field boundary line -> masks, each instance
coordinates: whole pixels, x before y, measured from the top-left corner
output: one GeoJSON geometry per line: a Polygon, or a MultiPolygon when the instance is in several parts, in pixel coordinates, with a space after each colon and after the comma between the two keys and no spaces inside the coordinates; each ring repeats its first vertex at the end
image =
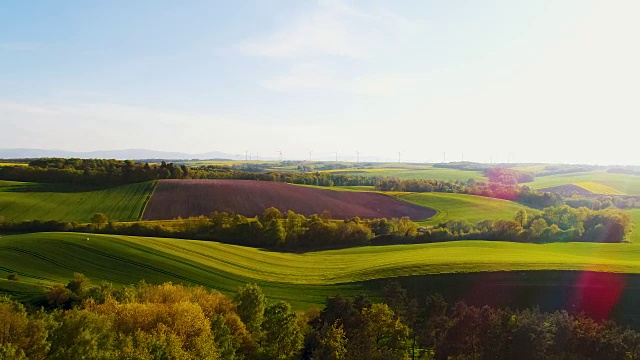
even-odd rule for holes
{"type": "Polygon", "coordinates": [[[138,221],[142,220],[148,204],[152,196],[154,195],[156,187],[160,180],[153,180],[151,183],[152,188],[150,194],[146,196],[146,198],[144,202],[138,215],[138,221]]]}

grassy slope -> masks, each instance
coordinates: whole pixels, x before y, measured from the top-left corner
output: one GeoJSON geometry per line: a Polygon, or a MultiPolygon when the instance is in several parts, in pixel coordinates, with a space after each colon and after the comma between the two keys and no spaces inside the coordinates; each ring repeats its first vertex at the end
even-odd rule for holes
{"type": "Polygon", "coordinates": [[[428,166],[425,166],[419,169],[389,168],[357,169],[333,170],[326,171],[341,174],[353,174],[373,177],[377,176],[390,177],[397,177],[401,179],[430,179],[442,181],[453,181],[457,180],[466,182],[468,179],[472,178],[478,181],[486,181],[486,179],[480,171],[466,171],[454,169],[436,168],[428,166]]]}
{"type": "Polygon", "coordinates": [[[635,243],[640,244],[640,209],[628,209],[630,210],[625,210],[626,214],[627,212],[631,218],[633,224],[634,224],[632,233],[629,240],[635,243]]]}
{"type": "Polygon", "coordinates": [[[139,219],[144,206],[154,187],[154,182],[139,183],[104,189],[97,189],[84,186],[60,184],[41,184],[13,182],[1,181],[0,186],[0,215],[7,220],[56,220],[65,221],[88,222],[93,214],[100,212],[105,213],[110,219],[123,221],[139,219]]]}
{"type": "Polygon", "coordinates": [[[533,182],[525,184],[535,189],[545,188],[569,184],[585,182],[591,182],[601,184],[612,188],[622,193],[629,195],[640,195],[640,176],[634,175],[610,173],[603,171],[595,171],[593,172],[585,172],[536,177],[533,182]]]}
{"type": "MultiPolygon", "coordinates": [[[[633,273],[640,273],[640,244],[583,244],[579,243],[538,245],[500,242],[466,241],[430,244],[366,247],[298,254],[273,252],[211,242],[119,236],[60,233],[41,233],[0,237],[0,278],[6,278],[7,273],[16,272],[22,277],[21,284],[27,289],[33,289],[28,285],[47,285],[68,280],[73,272],[81,272],[98,281],[105,280],[118,284],[134,283],[142,279],[155,283],[169,281],[207,286],[229,293],[235,291],[239,285],[248,282],[258,282],[271,298],[291,300],[298,308],[322,303],[326,295],[339,292],[349,295],[364,289],[364,281],[399,276],[468,272],[514,270],[590,270],[633,273]]],[[[0,291],[12,284],[14,292],[20,292],[15,283],[0,280],[0,291]]]]}
{"type": "Polygon", "coordinates": [[[577,182],[573,184],[584,189],[594,194],[607,195],[626,195],[625,193],[606,185],[600,183],[592,182],[577,182]]]}
{"type": "Polygon", "coordinates": [[[438,211],[438,214],[423,223],[429,225],[434,225],[454,219],[465,219],[473,223],[484,220],[489,220],[512,219],[518,210],[525,207],[514,202],[499,199],[463,194],[437,193],[410,193],[405,195],[399,195],[398,198],[407,201],[420,205],[429,207],[438,211]]]}

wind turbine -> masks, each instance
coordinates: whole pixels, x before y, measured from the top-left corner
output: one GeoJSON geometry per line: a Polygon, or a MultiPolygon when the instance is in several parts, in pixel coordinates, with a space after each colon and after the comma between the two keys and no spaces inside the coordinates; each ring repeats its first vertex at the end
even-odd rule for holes
{"type": "Polygon", "coordinates": [[[357,159],[357,161],[355,162],[359,163],[359,159],[360,153],[359,151],[356,151],[357,159]]]}
{"type": "Polygon", "coordinates": [[[398,154],[398,163],[400,163],[401,159],[401,152],[397,152],[398,154]]]}
{"type": "Polygon", "coordinates": [[[245,148],[245,161],[248,161],[248,152],[245,148]]]}
{"type": "Polygon", "coordinates": [[[282,163],[282,158],[283,160],[282,156],[282,152],[283,154],[282,150],[280,150],[278,151],[279,155],[279,159],[282,163]]]}
{"type": "Polygon", "coordinates": [[[311,149],[309,152],[309,161],[311,161],[313,151],[311,149]]]}
{"type": "Polygon", "coordinates": [[[338,162],[338,151],[335,151],[335,162],[338,162]]]}

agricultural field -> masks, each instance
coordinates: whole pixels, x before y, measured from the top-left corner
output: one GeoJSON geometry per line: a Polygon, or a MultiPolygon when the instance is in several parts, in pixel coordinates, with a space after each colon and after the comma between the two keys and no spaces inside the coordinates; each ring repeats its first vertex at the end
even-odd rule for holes
{"type": "Polygon", "coordinates": [[[352,169],[330,170],[325,171],[337,174],[345,174],[358,175],[370,177],[396,177],[402,179],[430,179],[442,181],[460,181],[465,182],[471,179],[478,181],[487,181],[487,179],[481,171],[468,171],[455,169],[437,168],[427,165],[423,165],[422,167],[411,169],[395,167],[381,167],[361,169],[352,169]]]}
{"type": "Polygon", "coordinates": [[[630,209],[624,211],[628,214],[629,214],[633,224],[633,229],[630,237],[630,241],[635,243],[640,244],[640,209],[630,209]]]}
{"type": "Polygon", "coordinates": [[[319,214],[328,210],[334,219],[342,219],[357,216],[364,218],[397,217],[408,216],[415,220],[427,219],[435,214],[435,210],[398,200],[390,196],[378,193],[338,191],[273,182],[245,180],[160,180],[147,206],[143,216],[143,220],[159,220],[210,214],[214,211],[231,211],[250,217],[260,214],[268,207],[275,207],[284,212],[288,210],[304,215],[319,214]]]}
{"type": "Polygon", "coordinates": [[[606,185],[594,182],[577,182],[573,184],[588,191],[593,194],[604,195],[626,195],[626,194],[618,190],[606,185]]]}
{"type": "Polygon", "coordinates": [[[321,304],[327,295],[338,293],[348,296],[380,287],[374,283],[389,278],[407,278],[418,279],[423,275],[538,270],[570,270],[621,273],[640,273],[640,245],[628,244],[561,243],[540,245],[502,242],[466,241],[412,245],[373,246],[299,254],[283,253],[203,241],[71,233],[38,233],[32,234],[1,236],[0,241],[0,278],[5,279],[10,272],[20,275],[20,282],[0,280],[0,290],[20,296],[26,296],[54,283],[67,281],[75,271],[83,273],[96,282],[104,280],[118,285],[135,283],[143,279],[151,283],[171,282],[206,286],[227,293],[233,293],[239,285],[249,282],[257,282],[273,300],[289,300],[300,310],[321,304]]]}
{"type": "Polygon", "coordinates": [[[484,220],[491,220],[512,219],[518,210],[523,208],[536,211],[511,201],[472,195],[448,193],[405,193],[397,195],[397,198],[419,205],[429,207],[438,211],[437,215],[425,221],[421,222],[424,225],[436,225],[450,220],[459,219],[466,219],[472,223],[484,220]]]}
{"type": "Polygon", "coordinates": [[[0,167],[5,166],[25,166],[29,165],[27,163],[11,162],[6,162],[0,161],[0,167]]]}
{"type": "Polygon", "coordinates": [[[547,176],[537,176],[533,182],[524,184],[534,189],[541,189],[572,184],[579,186],[583,183],[585,189],[591,191],[603,191],[614,192],[618,195],[627,195],[640,196],[640,176],[636,175],[613,173],[609,173],[605,171],[594,171],[590,172],[571,173],[547,176]],[[604,188],[599,188],[598,185],[606,186],[604,188]]]}
{"type": "Polygon", "coordinates": [[[147,182],[108,188],[98,188],[94,187],[68,184],[53,184],[0,181],[0,216],[11,221],[36,220],[50,220],[84,222],[89,222],[94,214],[100,212],[106,214],[110,220],[126,221],[139,220],[146,204],[153,191],[155,182],[147,182]]]}

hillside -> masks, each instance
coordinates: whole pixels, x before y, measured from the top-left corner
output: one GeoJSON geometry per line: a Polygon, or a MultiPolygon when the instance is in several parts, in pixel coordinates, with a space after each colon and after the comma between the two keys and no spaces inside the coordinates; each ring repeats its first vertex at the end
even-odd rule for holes
{"type": "Polygon", "coordinates": [[[472,223],[484,220],[491,220],[512,219],[518,210],[526,207],[511,201],[465,194],[445,193],[410,193],[398,195],[399,199],[420,205],[429,207],[438,211],[438,214],[424,222],[425,224],[434,225],[451,220],[461,219],[465,219],[472,223]]]}
{"type": "Polygon", "coordinates": [[[585,172],[573,173],[545,176],[537,176],[533,182],[524,184],[534,189],[541,189],[572,184],[583,188],[596,194],[627,195],[640,196],[640,176],[627,174],[611,173],[604,171],[595,171],[591,172],[585,172]]]}
{"type": "Polygon", "coordinates": [[[401,166],[395,167],[376,167],[360,169],[327,170],[326,172],[330,172],[334,174],[348,174],[365,176],[370,177],[396,177],[402,179],[428,179],[442,181],[460,181],[465,182],[470,179],[478,181],[486,181],[487,179],[481,171],[471,171],[443,168],[437,168],[432,166],[426,165],[418,167],[413,167],[403,164],[401,166]]]}
{"type": "Polygon", "coordinates": [[[300,307],[323,303],[326,295],[334,293],[354,294],[367,288],[366,281],[385,278],[436,274],[523,270],[588,270],[624,273],[640,273],[640,245],[575,243],[539,245],[501,242],[465,241],[429,244],[365,247],[300,254],[275,252],[205,241],[62,233],[40,233],[0,237],[0,278],[5,279],[10,272],[16,272],[22,279],[20,283],[4,280],[0,280],[0,291],[12,291],[18,294],[34,287],[65,281],[75,272],[82,272],[96,281],[105,280],[118,284],[135,283],[142,279],[154,283],[167,281],[208,286],[230,294],[242,283],[258,282],[272,298],[291,301],[300,307]]]}
{"type": "Polygon", "coordinates": [[[399,217],[407,216],[416,220],[426,219],[434,215],[435,211],[425,207],[400,201],[392,197],[378,193],[337,191],[274,182],[243,180],[160,180],[146,208],[143,219],[148,220],[159,220],[210,214],[214,211],[230,211],[251,217],[260,214],[268,207],[275,207],[284,212],[290,210],[303,215],[320,214],[328,210],[334,219],[342,219],[357,216],[362,218],[399,217]]]}
{"type": "Polygon", "coordinates": [[[139,220],[147,200],[153,192],[155,182],[147,182],[107,188],[100,188],[70,184],[47,184],[0,181],[0,216],[12,221],[35,220],[47,220],[89,222],[92,216],[97,212],[105,213],[109,219],[122,221],[139,220]]]}

